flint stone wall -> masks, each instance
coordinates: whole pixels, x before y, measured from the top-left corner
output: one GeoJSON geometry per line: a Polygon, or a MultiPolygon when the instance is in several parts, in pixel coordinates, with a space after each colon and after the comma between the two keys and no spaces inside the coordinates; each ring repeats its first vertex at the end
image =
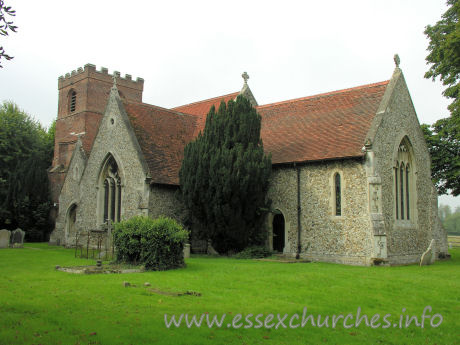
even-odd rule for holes
{"type": "Polygon", "coordinates": [[[150,186],[149,213],[150,218],[156,218],[160,216],[164,216],[172,218],[181,223],[183,222],[183,219],[185,210],[180,200],[176,197],[176,193],[178,190],[178,186],[154,185],[150,186]]]}
{"type": "MultiPolygon", "coordinates": [[[[313,260],[365,265],[369,264],[369,260],[372,254],[372,238],[370,228],[370,220],[368,210],[368,195],[366,174],[361,159],[315,163],[299,166],[300,172],[301,236],[301,257],[313,260]],[[337,217],[334,213],[334,203],[335,197],[333,176],[338,172],[341,176],[342,190],[342,215],[337,217]]],[[[286,244],[284,253],[295,257],[297,250],[298,223],[297,218],[297,168],[291,167],[274,167],[268,196],[272,201],[272,208],[281,211],[285,218],[286,244]]],[[[272,235],[272,227],[273,215],[269,215],[267,223],[269,234],[272,235]]]]}
{"type": "Polygon", "coordinates": [[[402,73],[396,81],[392,95],[385,109],[380,110],[383,112],[382,119],[377,129],[373,144],[376,160],[375,170],[382,182],[382,203],[388,254],[389,264],[405,264],[418,262],[433,238],[437,239],[435,247],[436,253],[443,252],[447,253],[447,245],[445,232],[440,225],[437,219],[437,196],[432,194],[432,187],[430,165],[430,156],[402,73]],[[410,220],[396,220],[395,214],[394,169],[397,150],[401,141],[406,135],[409,139],[413,152],[412,156],[416,190],[416,202],[410,220]]]}
{"type": "Polygon", "coordinates": [[[60,193],[59,198],[59,211],[56,219],[55,228],[50,237],[50,244],[56,245],[59,244],[67,245],[71,240],[75,241],[75,233],[66,233],[66,219],[70,208],[73,204],[77,205],[77,211],[80,203],[80,184],[82,176],[86,163],[86,158],[80,140],[76,145],[71,162],[68,168],[68,172],[60,193]]]}
{"type": "MultiPolygon", "coordinates": [[[[106,110],[106,114],[102,120],[92,150],[82,174],[80,185],[72,180],[72,173],[67,174],[65,183],[61,193],[58,220],[52,239],[61,238],[65,242],[64,234],[67,210],[74,202],[77,206],[77,211],[75,227],[76,231],[84,231],[102,228],[102,220],[100,216],[103,207],[102,198],[98,197],[98,181],[101,169],[109,154],[112,154],[118,166],[122,185],[121,215],[124,220],[139,214],[148,215],[149,203],[149,186],[146,180],[147,175],[143,159],[139,159],[140,155],[140,150],[127,123],[128,117],[120,112],[118,101],[111,97],[106,110]]],[[[60,244],[72,245],[73,236],[69,236],[68,243],[62,242],[60,244]]],[[[73,168],[71,163],[69,173],[73,168]]]]}
{"type": "Polygon", "coordinates": [[[149,189],[146,179],[147,174],[140,158],[140,151],[137,141],[133,141],[133,134],[127,121],[129,121],[126,115],[120,113],[119,106],[115,99],[111,97],[106,110],[106,114],[101,122],[83,177],[80,190],[81,196],[81,206],[77,211],[77,228],[90,229],[99,228],[103,220],[97,217],[103,207],[102,198],[98,199],[98,179],[104,162],[109,154],[113,155],[118,166],[122,187],[121,214],[123,219],[128,219],[134,216],[148,213],[149,189]]]}

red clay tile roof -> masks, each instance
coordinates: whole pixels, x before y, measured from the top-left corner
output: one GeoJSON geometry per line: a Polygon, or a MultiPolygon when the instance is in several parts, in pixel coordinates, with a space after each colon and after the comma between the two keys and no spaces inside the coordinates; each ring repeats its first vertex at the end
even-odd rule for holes
{"type": "MultiPolygon", "coordinates": [[[[271,151],[273,164],[326,160],[363,156],[361,149],[365,141],[365,137],[384,94],[388,81],[291,100],[256,107],[262,118],[261,135],[266,153],[271,151]]],[[[179,181],[178,175],[185,145],[196,137],[199,131],[204,129],[206,115],[212,105],[219,106],[221,100],[227,101],[236,97],[239,93],[234,93],[223,96],[174,108],[170,110],[142,103],[125,102],[124,106],[132,124],[148,166],[154,183],[177,185],[179,181]]]]}
{"type": "Polygon", "coordinates": [[[184,113],[196,115],[207,115],[212,105],[214,105],[217,111],[222,100],[226,103],[230,100],[234,99],[238,96],[239,92],[235,92],[230,94],[229,94],[218,97],[216,97],[209,99],[180,106],[171,109],[179,112],[184,113]]]}
{"type": "Polygon", "coordinates": [[[361,149],[365,141],[365,137],[384,94],[388,81],[343,90],[256,107],[262,118],[261,135],[265,151],[272,153],[272,164],[313,161],[363,156],[361,149]]]}
{"type": "Polygon", "coordinates": [[[204,129],[207,115],[213,105],[214,105],[217,110],[223,100],[226,104],[230,100],[234,100],[238,96],[239,92],[236,92],[229,94],[189,104],[176,107],[171,109],[183,113],[195,115],[197,116],[197,126],[195,131],[194,136],[198,136],[198,133],[204,129]]]}
{"type": "Polygon", "coordinates": [[[130,120],[139,143],[149,168],[153,183],[179,185],[179,172],[184,151],[185,145],[192,140],[196,125],[196,116],[185,114],[155,106],[142,103],[137,103],[125,102],[124,106],[130,120]]]}

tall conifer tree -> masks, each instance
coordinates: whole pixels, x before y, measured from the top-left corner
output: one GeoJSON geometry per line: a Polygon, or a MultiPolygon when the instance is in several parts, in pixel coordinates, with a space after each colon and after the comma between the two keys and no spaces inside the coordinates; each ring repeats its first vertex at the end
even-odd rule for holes
{"type": "Polygon", "coordinates": [[[238,251],[251,244],[261,244],[265,238],[262,228],[264,212],[268,205],[266,199],[271,169],[271,157],[264,154],[262,141],[260,137],[261,117],[251,105],[249,101],[242,96],[238,96],[236,101],[222,102],[217,112],[213,106],[208,114],[204,131],[195,140],[186,146],[180,174],[181,195],[191,219],[202,238],[211,240],[213,245],[219,252],[238,251]]]}

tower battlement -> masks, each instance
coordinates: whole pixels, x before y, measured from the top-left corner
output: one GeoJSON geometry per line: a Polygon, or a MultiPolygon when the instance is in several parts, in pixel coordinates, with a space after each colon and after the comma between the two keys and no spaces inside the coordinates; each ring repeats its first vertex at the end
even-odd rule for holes
{"type": "Polygon", "coordinates": [[[139,77],[134,80],[130,74],[125,74],[125,76],[121,78],[120,72],[114,70],[113,74],[109,74],[108,68],[102,66],[100,70],[97,70],[95,65],[89,63],[83,66],[85,67],[80,67],[75,70],[73,70],[69,73],[62,75],[58,78],[58,89],[64,88],[77,82],[85,78],[92,78],[112,84],[113,82],[113,76],[116,75],[118,84],[126,87],[139,90],[143,90],[144,79],[139,77]]]}

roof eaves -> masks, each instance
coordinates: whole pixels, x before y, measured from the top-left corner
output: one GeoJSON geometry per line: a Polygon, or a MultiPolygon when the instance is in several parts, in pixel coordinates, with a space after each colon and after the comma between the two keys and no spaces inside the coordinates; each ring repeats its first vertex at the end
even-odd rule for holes
{"type": "Polygon", "coordinates": [[[329,161],[343,160],[360,159],[364,157],[366,155],[363,153],[361,154],[338,157],[334,157],[318,159],[307,160],[297,161],[281,162],[277,163],[273,163],[272,166],[282,166],[295,165],[293,164],[299,165],[303,165],[307,164],[324,162],[329,161]]]}

